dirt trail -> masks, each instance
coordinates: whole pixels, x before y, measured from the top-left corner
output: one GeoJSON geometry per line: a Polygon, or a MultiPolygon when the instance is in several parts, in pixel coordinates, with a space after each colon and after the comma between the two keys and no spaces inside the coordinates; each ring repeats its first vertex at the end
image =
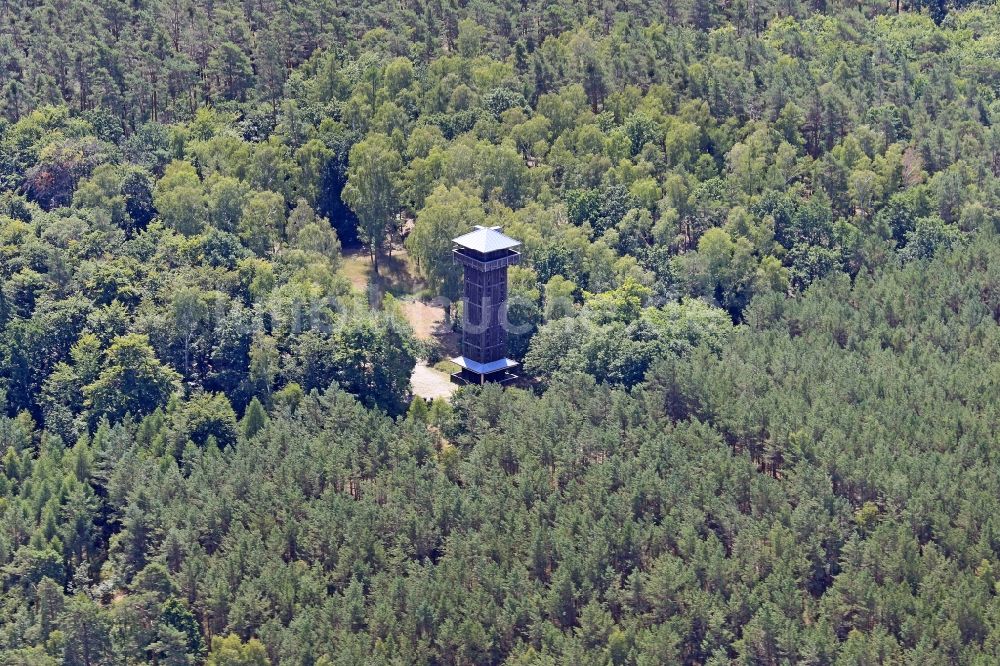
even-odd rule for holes
{"type": "MultiPolygon", "coordinates": [[[[423,341],[437,341],[445,357],[458,354],[458,338],[444,320],[444,312],[440,306],[422,302],[412,296],[425,285],[418,279],[405,249],[396,247],[391,258],[385,257],[380,261],[381,277],[379,281],[383,289],[398,296],[400,309],[412,328],[416,337],[423,341]]],[[[458,387],[451,383],[448,375],[427,365],[425,361],[420,361],[414,369],[411,379],[413,394],[428,399],[449,397],[458,387]]],[[[351,282],[353,287],[362,292],[366,292],[373,277],[373,270],[367,253],[361,247],[344,251],[342,272],[351,282]]]]}
{"type": "MultiPolygon", "coordinates": [[[[437,340],[447,355],[457,354],[457,341],[456,336],[445,323],[442,308],[417,301],[409,300],[400,303],[401,310],[413,329],[417,338],[426,341],[437,340]]],[[[458,386],[451,383],[447,374],[427,365],[425,361],[420,361],[415,367],[411,376],[411,384],[414,395],[429,399],[441,397],[449,398],[458,386]]]]}
{"type": "Polygon", "coordinates": [[[446,398],[450,397],[458,387],[451,382],[448,375],[428,366],[424,361],[419,361],[415,367],[411,376],[411,384],[414,395],[427,399],[433,399],[441,397],[446,398]]]}

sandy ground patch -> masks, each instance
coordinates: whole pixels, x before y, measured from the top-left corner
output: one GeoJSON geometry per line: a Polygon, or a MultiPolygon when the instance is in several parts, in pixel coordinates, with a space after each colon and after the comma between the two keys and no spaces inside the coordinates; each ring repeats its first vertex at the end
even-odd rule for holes
{"type": "Polygon", "coordinates": [[[370,282],[377,282],[379,289],[399,297],[417,292],[425,286],[405,248],[397,245],[393,249],[392,256],[386,255],[380,258],[380,277],[376,280],[369,253],[362,247],[354,247],[345,249],[342,254],[341,273],[348,278],[354,288],[364,293],[368,291],[370,282]]]}
{"type": "Polygon", "coordinates": [[[423,340],[440,339],[452,335],[451,327],[445,324],[443,310],[440,306],[413,300],[403,300],[399,304],[403,314],[412,327],[417,338],[423,340]]]}
{"type": "Polygon", "coordinates": [[[443,328],[443,313],[441,307],[433,307],[418,301],[406,300],[399,303],[400,309],[412,328],[416,337],[421,340],[429,340],[434,338],[436,333],[440,332],[443,328]]]}
{"type": "MultiPolygon", "coordinates": [[[[438,305],[418,301],[412,296],[425,286],[418,277],[404,248],[395,248],[391,258],[385,257],[380,261],[381,277],[378,282],[381,288],[397,295],[399,309],[413,329],[415,337],[423,341],[438,341],[445,356],[458,355],[458,337],[445,322],[443,309],[438,305]]],[[[448,375],[431,367],[421,360],[415,367],[411,377],[413,395],[428,399],[450,397],[458,387],[451,383],[448,375]]],[[[344,252],[341,272],[350,280],[353,287],[363,293],[368,291],[374,275],[369,256],[363,248],[352,248],[344,252]]]]}
{"type": "Polygon", "coordinates": [[[419,361],[415,367],[411,376],[411,382],[413,394],[426,399],[449,398],[458,387],[451,383],[448,375],[428,366],[424,361],[419,361]]]}
{"type": "MultiPolygon", "coordinates": [[[[402,312],[412,327],[416,338],[426,341],[438,341],[447,355],[457,354],[457,337],[445,323],[443,311],[441,307],[412,300],[407,300],[399,303],[402,312]]],[[[427,365],[426,361],[419,361],[415,367],[411,376],[411,383],[413,395],[427,399],[449,398],[458,387],[451,383],[449,375],[427,365]]]]}
{"type": "Polygon", "coordinates": [[[353,287],[364,294],[367,290],[371,266],[367,253],[359,249],[352,249],[344,253],[342,258],[341,271],[350,281],[353,287]]]}

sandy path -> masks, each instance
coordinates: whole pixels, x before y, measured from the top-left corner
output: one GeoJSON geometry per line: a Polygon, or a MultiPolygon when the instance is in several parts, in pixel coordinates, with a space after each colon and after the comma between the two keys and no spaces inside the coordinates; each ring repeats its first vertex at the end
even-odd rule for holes
{"type": "MultiPolygon", "coordinates": [[[[415,337],[423,341],[437,341],[442,347],[442,351],[446,356],[458,354],[458,338],[444,321],[444,313],[441,307],[416,300],[405,294],[413,294],[420,285],[412,276],[405,250],[397,249],[392,259],[383,258],[383,284],[404,291],[398,302],[401,312],[413,329],[415,337]]],[[[457,388],[446,374],[428,366],[425,361],[420,361],[415,367],[411,376],[412,394],[428,399],[451,396],[457,388]]],[[[356,248],[344,252],[342,272],[351,282],[353,287],[362,292],[367,292],[372,275],[372,269],[369,257],[363,249],[356,248]]]]}
{"type": "MultiPolygon", "coordinates": [[[[438,306],[433,306],[417,301],[401,301],[400,307],[404,315],[414,330],[415,337],[422,340],[436,340],[443,345],[446,353],[456,353],[457,342],[456,337],[444,323],[443,310],[438,306]]],[[[411,376],[411,383],[413,394],[429,400],[440,397],[449,398],[458,387],[452,384],[448,375],[428,366],[425,361],[420,361],[415,367],[411,376]]]]}
{"type": "Polygon", "coordinates": [[[411,384],[414,395],[427,399],[434,399],[440,397],[447,398],[451,396],[458,387],[451,383],[448,375],[428,366],[424,361],[419,361],[415,367],[411,376],[411,384]]]}

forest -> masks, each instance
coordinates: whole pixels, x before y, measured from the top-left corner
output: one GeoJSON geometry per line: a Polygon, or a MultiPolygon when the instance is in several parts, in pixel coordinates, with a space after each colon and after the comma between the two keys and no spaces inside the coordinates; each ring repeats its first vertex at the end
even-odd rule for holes
{"type": "Polygon", "coordinates": [[[1000,662],[1000,5],[986,0],[520,0],[27,0],[0,2],[0,663],[13,666],[458,664],[640,666],[659,664],[992,664],[1000,662]],[[451,259],[451,240],[482,223],[523,241],[521,265],[510,268],[510,352],[530,379],[518,387],[468,387],[431,402],[413,394],[411,372],[446,351],[416,334],[403,300],[443,304],[447,323],[461,325],[461,272],[451,259]],[[403,256],[419,275],[413,294],[385,288],[403,256]],[[371,269],[361,289],[351,275],[359,263],[371,269]]]}

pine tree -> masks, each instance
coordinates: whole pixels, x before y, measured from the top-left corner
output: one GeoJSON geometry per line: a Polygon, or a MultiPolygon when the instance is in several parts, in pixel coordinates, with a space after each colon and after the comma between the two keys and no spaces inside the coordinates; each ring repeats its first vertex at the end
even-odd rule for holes
{"type": "Polygon", "coordinates": [[[242,425],[244,436],[248,439],[252,438],[256,434],[265,427],[268,421],[268,417],[259,399],[255,396],[248,406],[244,416],[242,425]]]}
{"type": "Polygon", "coordinates": [[[422,423],[426,424],[428,420],[429,409],[427,405],[427,401],[423,398],[419,396],[415,396],[412,400],[407,413],[407,420],[417,423],[422,423]]]}

